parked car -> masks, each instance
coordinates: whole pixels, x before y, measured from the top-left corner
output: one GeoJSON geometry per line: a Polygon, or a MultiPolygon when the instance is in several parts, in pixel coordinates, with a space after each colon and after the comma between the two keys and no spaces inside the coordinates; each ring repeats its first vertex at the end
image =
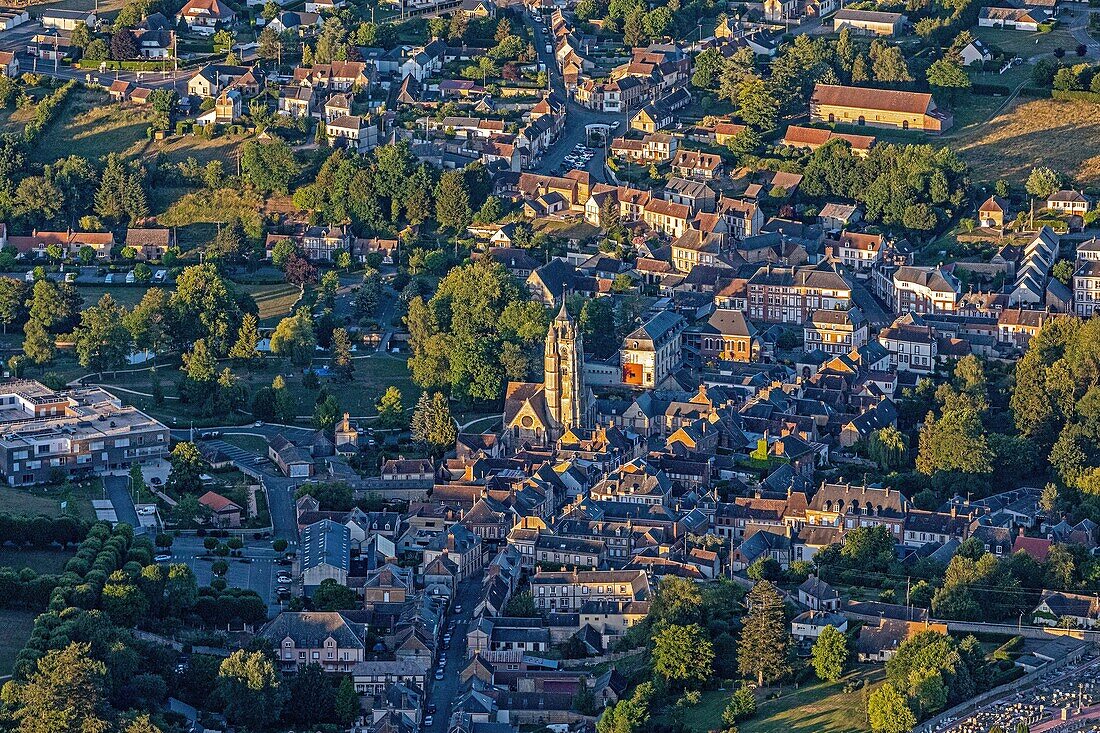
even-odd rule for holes
{"type": "Polygon", "coordinates": [[[171,561],[173,555],[167,554],[159,554],[154,557],[154,561],[158,563],[171,561]]]}

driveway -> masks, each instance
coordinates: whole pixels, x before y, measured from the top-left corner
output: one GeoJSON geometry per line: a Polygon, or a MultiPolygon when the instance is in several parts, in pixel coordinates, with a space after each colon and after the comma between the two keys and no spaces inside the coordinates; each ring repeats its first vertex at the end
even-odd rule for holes
{"type": "MultiPolygon", "coordinates": [[[[481,579],[480,575],[460,583],[456,595],[456,605],[462,605],[462,614],[447,614],[447,621],[456,620],[456,628],[452,636],[451,644],[447,651],[448,661],[443,680],[431,680],[427,702],[436,706],[432,726],[424,728],[425,733],[432,731],[443,733],[448,730],[452,704],[461,687],[458,673],[466,663],[466,635],[479,594],[481,579]]],[[[434,677],[434,669],[430,672],[434,677]]]]}
{"type": "Polygon", "coordinates": [[[102,479],[107,496],[110,500],[115,511],[118,521],[129,524],[136,529],[140,526],[136,509],[130,493],[130,481],[128,476],[104,475],[102,479]]]}

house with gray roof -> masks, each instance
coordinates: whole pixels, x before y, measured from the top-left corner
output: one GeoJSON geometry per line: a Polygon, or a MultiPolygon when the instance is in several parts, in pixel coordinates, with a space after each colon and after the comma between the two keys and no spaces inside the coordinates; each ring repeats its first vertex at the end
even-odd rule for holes
{"type": "Polygon", "coordinates": [[[347,672],[364,659],[366,626],[349,621],[341,612],[295,612],[283,611],[261,629],[258,635],[271,643],[281,669],[285,671],[296,671],[310,664],[318,664],[328,672],[347,672]]]}

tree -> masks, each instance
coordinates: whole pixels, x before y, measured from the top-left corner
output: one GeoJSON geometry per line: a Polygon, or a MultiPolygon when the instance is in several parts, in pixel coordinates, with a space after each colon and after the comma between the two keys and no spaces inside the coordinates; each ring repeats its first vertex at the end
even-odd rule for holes
{"type": "Polygon", "coordinates": [[[359,695],[356,691],[351,677],[345,674],[337,688],[334,704],[334,713],[338,723],[343,726],[348,726],[360,715],[360,708],[359,695]]]}
{"type": "Polygon", "coordinates": [[[455,232],[463,232],[472,220],[472,213],[470,203],[470,195],[468,190],[464,172],[460,170],[451,170],[443,173],[437,185],[435,193],[436,205],[436,219],[443,226],[448,227],[455,232]]]}
{"type": "Polygon", "coordinates": [[[877,733],[908,733],[916,726],[917,720],[903,695],[891,683],[883,683],[870,694],[867,711],[871,729],[877,733]]]}
{"type": "Polygon", "coordinates": [[[1025,188],[1028,193],[1041,199],[1045,199],[1061,187],[1061,175],[1049,168],[1040,166],[1032,169],[1025,185],[1025,188]]]}
{"type": "Polygon", "coordinates": [[[942,89],[970,89],[971,81],[965,70],[957,60],[945,57],[936,60],[928,68],[926,78],[930,86],[942,89]]]}
{"type": "Polygon", "coordinates": [[[349,381],[353,380],[355,366],[352,357],[352,347],[350,338],[347,331],[343,328],[335,328],[332,333],[331,345],[332,351],[332,359],[331,363],[334,371],[342,380],[349,381]]]}
{"type": "Polygon", "coordinates": [[[18,705],[13,714],[18,733],[105,733],[110,729],[107,717],[108,707],[105,697],[107,666],[102,662],[92,657],[90,643],[70,643],[62,649],[49,650],[35,665],[35,670],[23,685],[16,687],[15,692],[18,705]]]}
{"type": "Polygon", "coordinates": [[[958,471],[965,474],[987,474],[992,472],[992,452],[989,447],[984,428],[975,410],[968,403],[945,407],[939,419],[930,411],[920,432],[916,465],[918,471],[930,476],[937,471],[958,471]]]}
{"type": "Polygon", "coordinates": [[[128,28],[118,28],[112,35],[110,41],[110,54],[112,59],[120,61],[130,60],[138,57],[139,53],[137,41],[133,32],[128,28]]]}
{"type": "Polygon", "coordinates": [[[646,36],[644,24],[645,15],[644,10],[637,9],[626,17],[623,28],[623,40],[626,45],[632,47],[642,45],[646,40],[646,36]]]}
{"type": "Polygon", "coordinates": [[[687,626],[670,625],[661,630],[655,637],[652,655],[654,672],[670,682],[685,685],[704,682],[711,677],[714,658],[713,646],[701,627],[695,623],[687,626]]]}
{"type": "Polygon", "coordinates": [[[830,682],[837,682],[843,674],[849,655],[847,640],[844,634],[832,626],[826,626],[819,635],[812,648],[811,653],[813,668],[819,679],[830,682]]]}
{"type": "Polygon", "coordinates": [[[312,361],[316,344],[316,338],[314,334],[312,317],[308,308],[303,306],[296,311],[294,315],[282,319],[277,326],[271,337],[271,351],[277,355],[289,357],[291,362],[300,367],[308,366],[312,361]]]}
{"type": "Polygon", "coordinates": [[[400,390],[396,386],[390,385],[381,397],[377,405],[379,425],[388,429],[399,428],[403,426],[405,422],[404,409],[400,390]]]}
{"type": "Polygon", "coordinates": [[[737,723],[750,718],[756,714],[757,706],[755,695],[749,686],[741,683],[732,694],[722,714],[722,719],[728,729],[734,727],[737,723]]]}
{"type": "MultiPolygon", "coordinates": [[[[280,58],[283,48],[282,38],[279,33],[269,26],[263,29],[257,38],[258,45],[257,52],[259,57],[269,61],[274,61],[280,58]]],[[[268,5],[273,5],[274,3],[268,1],[268,5]]],[[[267,7],[265,6],[264,11],[266,16],[267,7]]]]}
{"type": "Polygon", "coordinates": [[[6,276],[0,276],[0,322],[3,328],[3,332],[6,336],[8,327],[22,317],[25,311],[25,304],[27,293],[27,287],[24,281],[6,276]]]}
{"type": "Polygon", "coordinates": [[[791,673],[790,654],[790,639],[781,596],[775,586],[766,580],[756,584],[748,594],[747,601],[749,610],[745,618],[740,645],[739,668],[742,674],[756,676],[759,685],[775,682],[791,673]]]}
{"type": "Polygon", "coordinates": [[[114,371],[124,366],[132,348],[131,335],[124,325],[125,309],[117,305],[109,293],[105,293],[97,304],[82,313],[80,326],[74,331],[75,347],[80,365],[93,370],[101,374],[105,371],[114,371]]]}
{"type": "Polygon", "coordinates": [[[40,365],[49,363],[53,360],[55,353],[55,340],[47,331],[40,321],[34,318],[29,318],[24,327],[25,337],[23,343],[23,353],[35,363],[40,365]]]}
{"type": "Polygon", "coordinates": [[[737,97],[737,102],[741,119],[748,125],[761,133],[768,133],[775,129],[778,120],[780,104],[763,80],[759,76],[749,75],[739,86],[737,97]]]}
{"type": "Polygon", "coordinates": [[[190,352],[184,354],[182,370],[189,381],[198,388],[204,388],[216,379],[217,362],[207,346],[205,339],[199,339],[194,344],[190,352]]]}
{"type": "Polygon", "coordinates": [[[314,610],[323,611],[335,611],[356,609],[359,605],[358,597],[355,592],[349,588],[340,584],[335,580],[330,578],[322,581],[312,596],[314,610]]]}
{"type": "Polygon", "coordinates": [[[530,592],[524,591],[512,595],[505,607],[505,616],[511,617],[530,618],[538,616],[539,614],[532,595],[530,592]]]}
{"type": "Polygon", "coordinates": [[[166,487],[174,494],[198,493],[202,486],[201,475],[205,472],[207,465],[197,447],[192,443],[184,441],[176,444],[169,457],[171,468],[166,487]]]}
{"type": "Polygon", "coordinates": [[[240,163],[243,176],[252,185],[264,192],[273,192],[284,195],[288,192],[290,183],[296,178],[301,169],[292,149],[283,141],[277,137],[269,142],[248,141],[242,146],[240,163]]]}
{"type": "Polygon", "coordinates": [[[271,660],[264,653],[238,650],[221,662],[217,679],[217,694],[225,706],[224,713],[227,720],[233,724],[256,730],[262,730],[272,726],[280,719],[285,695],[277,672],[271,660]]]}
{"type": "Polygon", "coordinates": [[[290,257],[296,253],[295,247],[292,241],[288,239],[280,239],[273,245],[271,258],[272,264],[277,268],[284,269],[290,257]]]}
{"type": "Polygon", "coordinates": [[[457,435],[457,430],[446,396],[439,391],[430,395],[426,392],[422,392],[412,415],[411,428],[414,440],[429,447],[436,452],[441,451],[454,445],[457,435]]]}
{"type": "Polygon", "coordinates": [[[698,88],[709,89],[721,78],[725,68],[725,57],[716,49],[711,48],[703,51],[696,57],[693,69],[692,84],[698,88]]]}
{"type": "Polygon", "coordinates": [[[229,352],[229,357],[240,363],[246,364],[250,366],[263,359],[262,355],[257,348],[259,342],[258,321],[255,315],[248,313],[243,316],[236,341],[229,352]]]}
{"type": "Polygon", "coordinates": [[[338,402],[334,396],[330,395],[316,405],[313,417],[313,423],[318,429],[325,430],[331,430],[341,415],[341,410],[338,402]]]}
{"type": "Polygon", "coordinates": [[[874,461],[884,470],[898,470],[906,464],[908,453],[907,437],[894,426],[887,426],[873,432],[867,442],[867,456],[874,461]]]}
{"type": "Polygon", "coordinates": [[[176,280],[176,289],[169,300],[173,315],[172,337],[180,347],[184,348],[198,338],[206,339],[214,354],[225,354],[230,347],[232,336],[240,323],[241,313],[236,291],[230,282],[225,279],[212,262],[186,267],[176,280]]]}

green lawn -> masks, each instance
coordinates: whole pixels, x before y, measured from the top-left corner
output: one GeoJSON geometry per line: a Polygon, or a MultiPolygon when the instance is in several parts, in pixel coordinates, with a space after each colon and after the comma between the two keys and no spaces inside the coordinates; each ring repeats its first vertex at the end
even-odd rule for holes
{"type": "Polygon", "coordinates": [[[26,488],[4,487],[0,496],[0,510],[15,514],[57,516],[62,515],[63,511],[60,506],[61,501],[67,502],[65,512],[87,519],[94,519],[95,515],[91,503],[92,498],[100,498],[102,492],[100,482],[94,479],[85,487],[74,485],[67,488],[53,486],[26,488]]]}
{"type": "Polygon", "coordinates": [[[0,547],[0,567],[8,567],[18,571],[29,567],[39,574],[54,574],[62,572],[66,563],[75,553],[57,550],[31,550],[27,549],[19,550],[8,547],[0,547]]]}
{"type": "Polygon", "coordinates": [[[31,634],[38,613],[31,611],[8,609],[0,611],[0,628],[4,628],[4,633],[0,635],[0,675],[7,675],[11,673],[16,657],[25,645],[31,634]]]}
{"type": "Polygon", "coordinates": [[[48,128],[36,144],[30,156],[34,162],[49,163],[64,157],[76,150],[96,158],[113,152],[132,157],[146,146],[146,133],[153,111],[139,107],[125,107],[112,103],[105,91],[77,88],[72,91],[57,116],[57,121],[48,128]]]}
{"type": "MultiPolygon", "coordinates": [[[[133,285],[110,286],[106,285],[77,285],[77,289],[83,299],[85,308],[97,303],[105,293],[109,293],[116,303],[131,308],[139,303],[149,288],[145,286],[133,285]]],[[[125,274],[115,273],[115,278],[125,278],[125,274]]]]}
{"type": "Polygon", "coordinates": [[[241,288],[250,294],[259,307],[259,318],[263,326],[275,326],[279,320],[290,314],[293,307],[302,295],[299,287],[288,283],[277,284],[246,285],[241,288]]]}
{"type": "Polygon", "coordinates": [[[1018,56],[1025,59],[1038,55],[1050,54],[1059,47],[1071,53],[1077,44],[1070,32],[1063,28],[1056,28],[1049,33],[1027,32],[996,28],[975,27],[970,30],[974,36],[989,46],[1000,48],[1006,55],[1018,56]]]}
{"type": "Polygon", "coordinates": [[[863,723],[863,704],[861,692],[858,688],[850,692],[843,692],[847,682],[866,679],[872,685],[884,679],[885,673],[881,667],[869,668],[863,667],[849,674],[838,683],[826,683],[816,682],[777,699],[764,701],[759,705],[757,715],[739,726],[740,733],[857,733],[866,729],[863,723]]]}
{"type": "Polygon", "coordinates": [[[238,435],[231,434],[227,435],[223,435],[220,439],[227,443],[252,452],[262,455],[266,455],[268,448],[268,442],[265,438],[255,435],[238,435]]]}

